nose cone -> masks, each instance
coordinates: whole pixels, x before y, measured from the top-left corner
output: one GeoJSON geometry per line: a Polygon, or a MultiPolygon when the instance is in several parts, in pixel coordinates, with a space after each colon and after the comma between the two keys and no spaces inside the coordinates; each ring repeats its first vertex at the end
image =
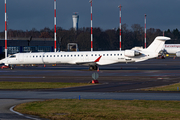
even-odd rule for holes
{"type": "Polygon", "coordinates": [[[1,64],[5,63],[5,59],[1,59],[3,60],[0,60],[0,64],[1,64]]]}

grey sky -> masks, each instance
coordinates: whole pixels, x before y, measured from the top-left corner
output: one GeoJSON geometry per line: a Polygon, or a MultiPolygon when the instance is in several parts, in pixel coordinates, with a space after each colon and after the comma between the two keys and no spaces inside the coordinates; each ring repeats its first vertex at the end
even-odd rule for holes
{"type": "MultiPolygon", "coordinates": [[[[178,28],[180,31],[180,17],[179,13],[180,9],[180,0],[93,0],[93,27],[99,27],[105,30],[107,29],[118,28],[119,24],[119,10],[118,5],[122,4],[122,24],[126,23],[130,29],[132,24],[139,24],[144,27],[144,14],[147,14],[147,28],[158,28],[164,30],[170,29],[172,30],[178,28]]],[[[21,30],[30,30],[35,27],[38,30],[45,28],[43,27],[48,27],[53,30],[54,22],[54,0],[7,0],[8,29],[21,30]]],[[[73,12],[78,12],[80,17],[79,24],[79,28],[84,27],[90,27],[90,5],[89,0],[57,0],[57,26],[61,27],[64,29],[70,29],[72,26],[72,16],[73,12]]],[[[4,31],[4,0],[0,0],[0,32],[4,31]]]]}

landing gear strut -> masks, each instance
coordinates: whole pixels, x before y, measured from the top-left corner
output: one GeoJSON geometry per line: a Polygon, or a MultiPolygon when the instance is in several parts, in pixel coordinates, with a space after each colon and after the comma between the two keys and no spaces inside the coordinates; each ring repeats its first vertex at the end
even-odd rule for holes
{"type": "Polygon", "coordinates": [[[15,65],[11,65],[9,66],[12,71],[15,67],[15,65]]]}

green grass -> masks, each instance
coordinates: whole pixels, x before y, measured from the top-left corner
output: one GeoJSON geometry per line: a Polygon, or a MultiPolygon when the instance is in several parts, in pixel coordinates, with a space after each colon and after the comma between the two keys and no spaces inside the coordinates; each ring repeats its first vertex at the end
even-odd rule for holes
{"type": "Polygon", "coordinates": [[[0,89],[44,89],[59,88],[65,88],[70,87],[83,86],[90,85],[92,84],[84,83],[68,83],[52,82],[0,82],[0,89]]]}
{"type": "Polygon", "coordinates": [[[177,91],[177,87],[179,87],[180,90],[180,83],[176,83],[176,84],[169,85],[157,87],[154,87],[146,89],[142,89],[142,90],[149,91],[177,91]]]}
{"type": "Polygon", "coordinates": [[[22,104],[15,107],[15,110],[20,112],[24,114],[28,114],[37,115],[43,118],[47,118],[53,120],[85,120],[137,120],[141,119],[146,120],[168,120],[173,119],[175,120],[180,119],[180,101],[159,101],[131,100],[90,100],[84,99],[80,100],[74,99],[56,99],[54,100],[50,100],[42,101],[27,103],[22,104]]]}

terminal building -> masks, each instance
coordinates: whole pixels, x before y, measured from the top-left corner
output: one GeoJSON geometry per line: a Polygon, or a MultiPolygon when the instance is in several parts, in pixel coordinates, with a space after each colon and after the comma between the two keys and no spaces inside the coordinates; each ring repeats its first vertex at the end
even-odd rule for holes
{"type": "MultiPolygon", "coordinates": [[[[13,39],[8,39],[7,42],[7,48],[8,56],[12,54],[19,53],[36,52],[54,52],[54,39],[52,38],[29,38],[31,39],[27,38],[11,38],[13,39]]],[[[4,37],[2,40],[0,37],[0,59],[4,58],[5,56],[5,42],[4,37]]],[[[79,51],[77,43],[68,43],[67,46],[67,51],[79,51]]],[[[56,47],[59,52],[60,50],[60,44],[58,43],[56,47]]]]}
{"type": "MultiPolygon", "coordinates": [[[[52,38],[35,38],[31,39],[27,38],[16,38],[12,39],[8,39],[7,42],[7,47],[8,55],[18,53],[35,52],[50,52],[54,51],[54,39],[52,38]]],[[[5,41],[4,39],[0,39],[0,58],[4,58],[5,54],[5,41]]]]}

